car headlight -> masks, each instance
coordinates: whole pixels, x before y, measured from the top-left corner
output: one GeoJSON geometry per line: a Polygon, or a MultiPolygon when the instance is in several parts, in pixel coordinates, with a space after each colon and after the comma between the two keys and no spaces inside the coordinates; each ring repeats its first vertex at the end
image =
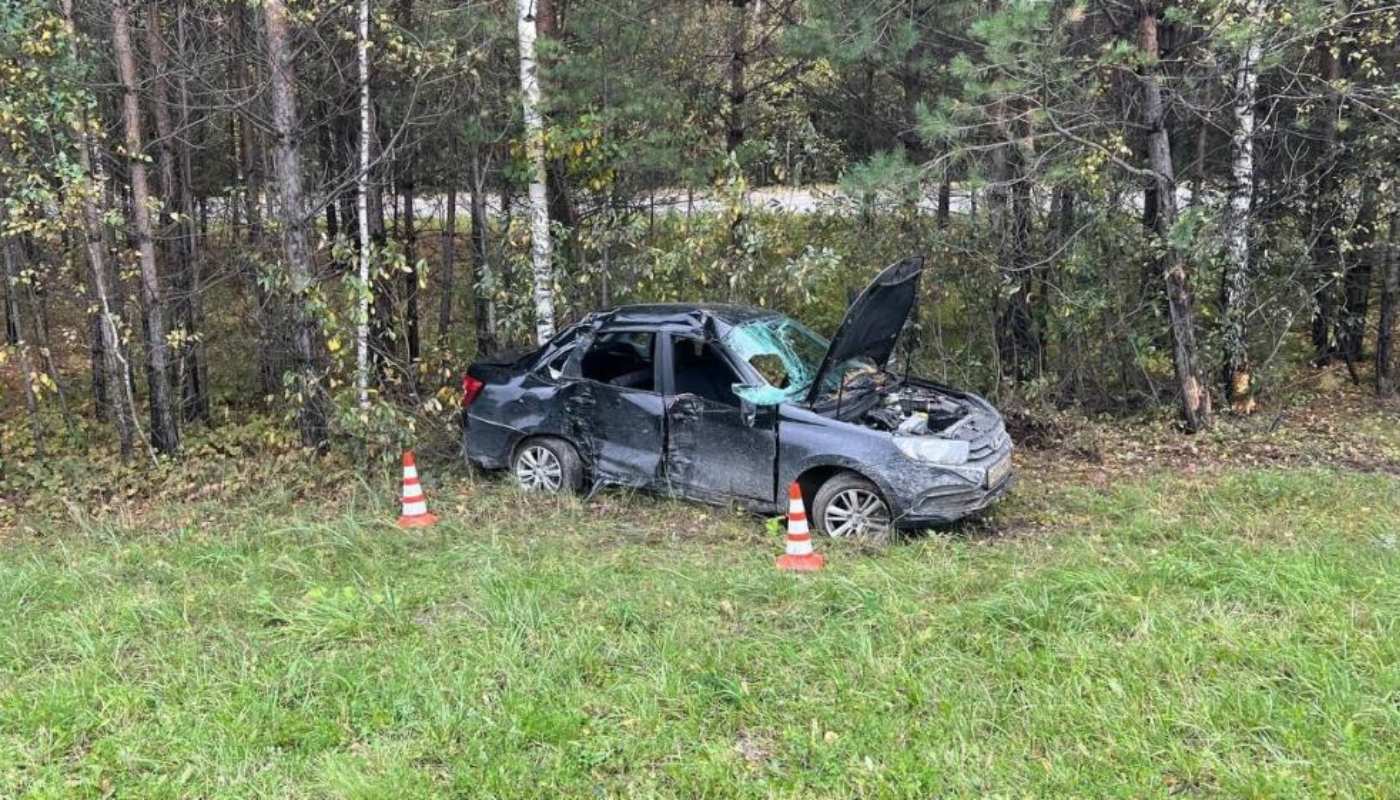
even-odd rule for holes
{"type": "Polygon", "coordinates": [[[892,437],[895,444],[905,455],[916,460],[956,466],[967,462],[969,455],[969,443],[965,441],[934,438],[923,436],[906,436],[896,435],[892,437]]]}

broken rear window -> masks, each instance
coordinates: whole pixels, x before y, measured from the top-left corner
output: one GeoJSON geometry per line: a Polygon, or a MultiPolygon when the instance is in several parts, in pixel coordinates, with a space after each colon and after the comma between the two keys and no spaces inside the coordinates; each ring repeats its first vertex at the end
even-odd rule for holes
{"type": "Polygon", "coordinates": [[[731,329],[722,339],[731,352],[751,365],[770,386],[780,390],[789,398],[799,397],[809,388],[828,347],[826,341],[796,321],[785,317],[773,317],[741,324],[731,329]]]}
{"type": "Polygon", "coordinates": [[[618,332],[603,334],[597,337],[583,357],[581,365],[581,374],[583,378],[620,387],[654,392],[653,365],[652,359],[654,334],[641,332],[618,332]]]}

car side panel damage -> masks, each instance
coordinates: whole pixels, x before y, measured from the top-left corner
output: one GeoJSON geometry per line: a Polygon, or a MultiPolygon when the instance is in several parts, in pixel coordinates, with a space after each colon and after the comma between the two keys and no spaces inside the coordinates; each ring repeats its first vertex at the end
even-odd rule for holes
{"type": "Polygon", "coordinates": [[[616,388],[587,381],[577,380],[569,383],[561,392],[567,396],[566,405],[570,433],[586,463],[591,466],[595,481],[636,488],[655,486],[662,478],[664,432],[662,398],[656,393],[616,388]]]}
{"type": "Polygon", "coordinates": [[[687,394],[670,399],[667,420],[669,432],[667,463],[671,492],[712,501],[734,498],[747,503],[773,503],[775,496],[773,463],[777,450],[777,438],[772,410],[757,414],[763,418],[744,421],[741,409],[705,398],[687,394]]]}

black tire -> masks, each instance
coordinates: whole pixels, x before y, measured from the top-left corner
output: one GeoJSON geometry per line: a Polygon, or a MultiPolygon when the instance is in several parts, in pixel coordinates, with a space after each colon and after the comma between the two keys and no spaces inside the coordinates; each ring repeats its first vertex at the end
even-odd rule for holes
{"type": "Polygon", "coordinates": [[[812,518],[817,530],[830,537],[848,539],[874,545],[883,545],[894,541],[898,534],[888,502],[875,484],[854,472],[843,472],[835,475],[822,484],[813,501],[812,518]]]}
{"type": "Polygon", "coordinates": [[[516,447],[511,460],[511,473],[518,486],[528,491],[539,491],[552,494],[581,492],[584,484],[584,471],[581,459],[572,445],[562,439],[546,436],[537,436],[525,440],[516,447]]]}

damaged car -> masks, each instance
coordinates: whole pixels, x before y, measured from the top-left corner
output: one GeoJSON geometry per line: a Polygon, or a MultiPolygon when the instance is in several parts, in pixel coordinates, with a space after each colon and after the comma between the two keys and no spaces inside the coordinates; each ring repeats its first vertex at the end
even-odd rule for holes
{"type": "Polygon", "coordinates": [[[1006,492],[1013,482],[1010,440],[1000,413],[978,395],[887,369],[916,297],[923,259],[908,258],[885,269],[855,299],[830,342],[787,315],[755,307],[701,304],[631,305],[591,314],[527,356],[474,362],[463,381],[464,453],[470,464],[490,470],[509,470],[524,489],[546,492],[594,491],[607,485],[637,488],[770,514],[785,512],[788,486],[797,481],[815,528],[830,536],[885,541],[900,530],[953,521],[982,510],[1006,492]]]}

